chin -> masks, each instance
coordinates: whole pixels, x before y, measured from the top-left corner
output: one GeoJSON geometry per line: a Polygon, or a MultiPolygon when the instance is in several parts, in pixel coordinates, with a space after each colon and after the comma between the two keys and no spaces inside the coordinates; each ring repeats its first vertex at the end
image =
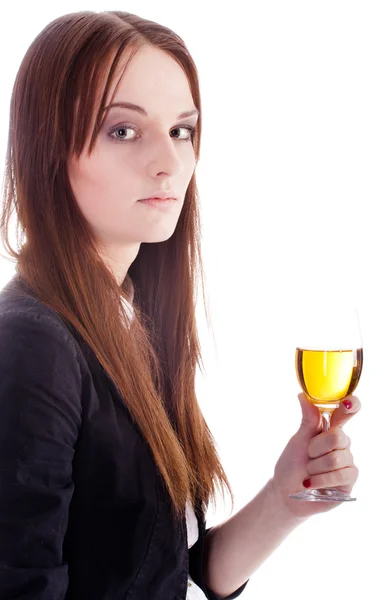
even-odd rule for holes
{"type": "Polygon", "coordinates": [[[169,239],[170,239],[174,232],[173,230],[170,234],[165,235],[161,235],[149,236],[148,238],[144,238],[142,242],[140,243],[145,244],[157,244],[160,242],[165,242],[169,239]]]}
{"type": "Polygon", "coordinates": [[[157,243],[166,241],[171,238],[174,232],[174,230],[173,230],[169,232],[160,233],[156,232],[155,234],[148,235],[143,238],[142,243],[157,243]]]}

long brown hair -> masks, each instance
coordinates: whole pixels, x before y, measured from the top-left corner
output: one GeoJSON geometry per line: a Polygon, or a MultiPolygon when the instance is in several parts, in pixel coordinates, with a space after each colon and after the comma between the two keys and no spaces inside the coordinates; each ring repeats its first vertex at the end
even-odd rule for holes
{"type": "MultiPolygon", "coordinates": [[[[32,42],[17,72],[11,99],[9,134],[5,170],[3,203],[0,222],[1,240],[9,255],[16,260],[16,270],[40,301],[55,310],[85,340],[117,387],[141,433],[149,446],[172,501],[177,519],[183,518],[187,498],[197,501],[204,512],[211,498],[216,505],[215,482],[223,494],[226,486],[234,503],[232,491],[216,450],[214,440],[198,404],[195,389],[196,366],[204,371],[195,313],[196,291],[200,280],[208,320],[200,239],[199,197],[194,173],[187,189],[183,208],[173,235],[162,243],[141,244],[139,252],[120,287],[100,253],[90,227],[78,207],[68,178],[67,163],[72,153],[81,154],[91,130],[90,154],[104,118],[108,92],[115,79],[117,65],[126,55],[129,61],[143,44],[148,44],[167,52],[186,72],[195,106],[202,113],[197,68],[182,39],[169,28],[127,12],[110,11],[98,13],[85,11],[65,15],[52,21],[32,42]],[[121,298],[133,298],[134,318],[127,329],[121,324],[127,318],[121,298]],[[10,240],[10,222],[15,210],[18,252],[12,246],[10,240]]],[[[200,152],[201,120],[200,115],[193,142],[196,160],[200,152]]]]}

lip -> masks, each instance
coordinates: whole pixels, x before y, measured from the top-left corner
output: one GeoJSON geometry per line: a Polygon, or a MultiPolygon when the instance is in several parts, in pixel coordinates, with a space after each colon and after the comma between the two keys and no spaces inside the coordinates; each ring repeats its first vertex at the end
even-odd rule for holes
{"type": "Polygon", "coordinates": [[[177,198],[166,197],[168,198],[150,198],[144,199],[137,201],[148,206],[155,207],[161,209],[166,209],[173,205],[177,200],[175,199],[177,198]]]}
{"type": "Polygon", "coordinates": [[[147,198],[140,199],[140,201],[155,199],[159,200],[176,199],[174,196],[175,195],[171,192],[158,192],[147,198]]]}

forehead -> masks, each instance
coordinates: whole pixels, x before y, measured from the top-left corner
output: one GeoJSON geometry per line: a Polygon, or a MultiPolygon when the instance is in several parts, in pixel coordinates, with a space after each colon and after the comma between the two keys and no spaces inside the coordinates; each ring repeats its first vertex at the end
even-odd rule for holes
{"type": "Polygon", "coordinates": [[[142,46],[127,65],[123,77],[121,75],[126,63],[126,59],[122,60],[117,68],[114,81],[109,91],[109,99],[113,102],[127,101],[143,106],[151,115],[156,109],[160,112],[164,107],[168,110],[173,110],[177,113],[194,107],[189,81],[182,67],[169,55],[160,49],[148,46],[142,46]]]}

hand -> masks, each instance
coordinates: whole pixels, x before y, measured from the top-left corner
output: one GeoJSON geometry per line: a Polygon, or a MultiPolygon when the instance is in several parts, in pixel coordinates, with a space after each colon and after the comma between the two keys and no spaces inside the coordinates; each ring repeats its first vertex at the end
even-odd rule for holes
{"type": "Polygon", "coordinates": [[[308,502],[290,499],[289,494],[306,489],[302,481],[310,479],[310,488],[334,487],[342,491],[350,493],[358,477],[358,470],[354,463],[350,448],[350,439],[343,431],[343,425],[360,410],[361,406],[359,399],[355,396],[348,396],[332,414],[330,431],[321,432],[321,418],[319,409],[307,400],[304,394],[300,392],[298,396],[302,411],[302,421],[298,430],[289,441],[276,465],[272,482],[273,488],[279,502],[283,503],[290,513],[300,518],[305,518],[318,513],[328,511],[341,503],[328,503],[308,502]],[[344,401],[352,401],[352,406],[349,410],[343,405],[344,401]]]}

